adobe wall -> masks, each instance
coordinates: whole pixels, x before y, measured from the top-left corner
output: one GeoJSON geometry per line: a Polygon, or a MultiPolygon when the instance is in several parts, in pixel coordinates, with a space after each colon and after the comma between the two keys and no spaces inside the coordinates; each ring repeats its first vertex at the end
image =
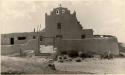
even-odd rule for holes
{"type": "Polygon", "coordinates": [[[20,53],[20,50],[22,46],[20,45],[1,45],[1,55],[8,55],[16,53],[20,53]]]}
{"type": "Polygon", "coordinates": [[[39,49],[38,45],[39,47],[38,43],[38,39],[33,39],[28,41],[26,41],[28,42],[24,44],[10,45],[1,45],[1,55],[8,55],[16,53],[20,53],[20,49],[23,53],[23,51],[28,50],[34,50],[34,51],[37,56],[39,49]]]}
{"type": "Polygon", "coordinates": [[[5,34],[1,34],[1,45],[11,45],[10,40],[11,42],[11,38],[14,38],[14,45],[17,44],[23,44],[27,42],[28,40],[33,39],[33,36],[37,37],[36,36],[37,34],[32,32],[28,32],[26,33],[15,33],[5,34]],[[27,39],[22,40],[18,40],[18,37],[25,37],[27,39]]]}
{"type": "Polygon", "coordinates": [[[56,46],[59,52],[61,51],[76,50],[81,51],[85,53],[90,53],[94,54],[92,53],[99,54],[107,54],[110,49],[110,52],[115,55],[118,55],[119,54],[119,50],[117,40],[115,37],[111,37],[107,38],[94,38],[88,39],[90,38],[82,39],[69,39],[57,40],[56,42],[56,46]]]}

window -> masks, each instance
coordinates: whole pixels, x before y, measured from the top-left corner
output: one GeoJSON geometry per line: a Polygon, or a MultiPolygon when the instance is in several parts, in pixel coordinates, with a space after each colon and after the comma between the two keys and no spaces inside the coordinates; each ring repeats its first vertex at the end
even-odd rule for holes
{"type": "Polygon", "coordinates": [[[63,8],[62,13],[65,13],[65,10],[63,8]]]}
{"type": "Polygon", "coordinates": [[[27,38],[25,37],[18,37],[18,40],[25,40],[27,38]]]}
{"type": "Polygon", "coordinates": [[[63,36],[61,35],[56,35],[56,38],[63,38],[63,36]]]}
{"type": "Polygon", "coordinates": [[[57,29],[61,29],[61,23],[57,23],[57,29]]]}
{"type": "Polygon", "coordinates": [[[33,36],[33,40],[34,39],[37,37],[33,36]]]}
{"type": "Polygon", "coordinates": [[[81,39],[84,39],[86,36],[85,35],[81,35],[81,39]]]}

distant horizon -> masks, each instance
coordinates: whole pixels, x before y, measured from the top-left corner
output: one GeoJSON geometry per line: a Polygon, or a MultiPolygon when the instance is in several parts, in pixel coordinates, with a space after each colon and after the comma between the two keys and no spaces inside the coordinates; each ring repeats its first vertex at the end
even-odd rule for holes
{"type": "Polygon", "coordinates": [[[0,3],[0,19],[1,23],[0,25],[2,29],[0,29],[1,34],[17,33],[28,32],[33,32],[35,27],[36,30],[39,24],[40,25],[41,23],[41,30],[45,28],[45,13],[49,14],[53,9],[53,8],[57,8],[61,3],[62,7],[65,7],[71,11],[71,13],[74,11],[76,11],[77,18],[80,23],[83,27],[83,29],[93,29],[94,33],[94,34],[101,35],[110,35],[115,36],[117,37],[119,42],[121,42],[125,43],[125,33],[124,35],[125,29],[125,1],[121,0],[92,0],[94,1],[86,0],[80,0],[76,1],[72,0],[64,1],[59,0],[49,1],[5,1],[2,0],[0,3]]]}

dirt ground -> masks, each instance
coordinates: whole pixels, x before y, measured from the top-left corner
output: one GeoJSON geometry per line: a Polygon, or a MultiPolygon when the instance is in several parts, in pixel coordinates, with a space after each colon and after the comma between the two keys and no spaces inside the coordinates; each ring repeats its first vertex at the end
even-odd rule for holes
{"type": "Polygon", "coordinates": [[[76,72],[66,71],[68,72],[64,71],[66,72],[62,71],[56,70],[51,69],[48,65],[49,63],[48,64],[48,59],[46,59],[42,57],[35,57],[37,56],[31,57],[27,57],[23,58],[19,57],[2,56],[1,57],[1,71],[2,75],[7,75],[5,74],[9,75],[8,74],[14,75],[13,74],[19,75],[17,74],[21,75],[19,74],[29,74],[27,75],[34,74],[64,74],[62,73],[69,74],[75,74],[73,73],[77,74],[82,72],[76,72]]]}
{"type": "Polygon", "coordinates": [[[92,73],[99,74],[125,74],[125,58],[116,58],[112,60],[108,60],[106,59],[102,60],[92,59],[91,58],[82,60],[82,62],[74,62],[76,61],[70,62],[65,62],[61,63],[56,61],[54,62],[56,69],[56,71],[51,69],[52,68],[48,67],[48,59],[43,58],[39,57],[29,57],[31,58],[27,57],[25,58],[17,57],[1,56],[1,72],[4,73],[11,73],[28,74],[94,74],[92,73]]]}
{"type": "Polygon", "coordinates": [[[102,59],[96,59],[88,58],[90,59],[85,59],[81,61],[83,62],[74,62],[76,61],[70,62],[62,62],[64,63],[55,62],[56,66],[56,69],[63,71],[72,71],[77,72],[77,71],[89,73],[100,74],[125,74],[125,58],[115,58],[111,60],[106,59],[100,60],[102,59]]]}

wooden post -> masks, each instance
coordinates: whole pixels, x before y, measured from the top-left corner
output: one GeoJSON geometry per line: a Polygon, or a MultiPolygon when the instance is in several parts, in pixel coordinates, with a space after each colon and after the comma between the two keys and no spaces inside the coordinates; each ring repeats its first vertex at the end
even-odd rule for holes
{"type": "Polygon", "coordinates": [[[55,44],[55,37],[53,37],[53,50],[54,52],[55,44]]]}
{"type": "Polygon", "coordinates": [[[22,52],[20,47],[20,56],[22,56],[22,52]]]}

